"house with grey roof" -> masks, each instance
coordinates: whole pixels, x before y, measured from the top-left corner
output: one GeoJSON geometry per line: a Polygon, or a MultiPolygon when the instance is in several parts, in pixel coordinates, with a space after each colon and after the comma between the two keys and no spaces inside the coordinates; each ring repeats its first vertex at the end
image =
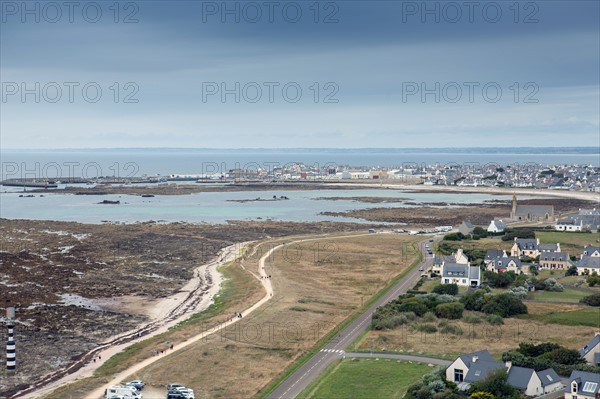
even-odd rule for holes
{"type": "Polygon", "coordinates": [[[513,271],[517,274],[523,273],[525,271],[522,269],[523,265],[520,259],[516,257],[499,257],[494,259],[493,259],[487,263],[486,268],[489,271],[500,273],[509,271],[513,271]]]}
{"type": "Polygon", "coordinates": [[[463,221],[458,227],[458,231],[464,235],[468,235],[472,233],[474,229],[474,225],[469,221],[463,221]]]}
{"type": "Polygon", "coordinates": [[[565,270],[574,265],[572,261],[571,261],[568,253],[564,252],[545,252],[540,254],[539,264],[541,269],[556,270],[565,270]]]}
{"type": "Polygon", "coordinates": [[[591,365],[600,367],[600,333],[596,333],[596,334],[579,352],[581,357],[586,360],[587,363],[591,365]]]}
{"type": "Polygon", "coordinates": [[[555,230],[560,231],[582,231],[583,229],[583,223],[580,219],[579,221],[574,219],[562,219],[555,222],[555,230]]]}
{"type": "Polygon", "coordinates": [[[507,225],[503,221],[498,219],[493,219],[495,220],[492,220],[487,228],[487,232],[496,233],[502,232],[506,229],[507,225]]]}
{"type": "Polygon", "coordinates": [[[494,371],[505,368],[503,364],[495,360],[491,355],[487,349],[459,356],[446,370],[446,380],[454,382],[458,385],[459,390],[466,391],[474,383],[483,380],[494,371]]]}
{"type": "Polygon", "coordinates": [[[574,263],[577,268],[577,275],[590,275],[594,272],[600,274],[600,257],[588,256],[584,256],[579,260],[574,263]]]}
{"type": "Polygon", "coordinates": [[[512,366],[511,362],[507,362],[506,366],[508,369],[508,376],[507,383],[513,387],[519,390],[527,396],[532,397],[538,396],[557,391],[563,388],[563,386],[560,378],[552,368],[537,372],[533,369],[515,366],[512,366]]]}
{"type": "Polygon", "coordinates": [[[443,284],[456,284],[460,286],[477,287],[481,285],[481,275],[479,267],[470,265],[470,263],[465,264],[459,263],[445,263],[442,265],[441,282],[443,284]]]}
{"type": "Polygon", "coordinates": [[[586,256],[595,257],[600,257],[600,247],[592,246],[593,245],[588,245],[584,247],[581,257],[583,257],[582,258],[586,256]]]}
{"type": "Polygon", "coordinates": [[[569,382],[567,385],[565,393],[565,399],[596,399],[600,393],[600,374],[575,370],[574,369],[569,378],[569,382]]]}
{"type": "Polygon", "coordinates": [[[539,243],[538,246],[538,250],[540,253],[549,252],[561,252],[560,245],[560,243],[554,243],[556,244],[550,243],[539,243]]]}
{"type": "Polygon", "coordinates": [[[499,249],[488,249],[486,253],[486,255],[484,259],[484,264],[487,266],[488,263],[495,259],[499,258],[503,258],[508,256],[506,252],[506,251],[499,249]]]}
{"type": "Polygon", "coordinates": [[[491,355],[487,349],[459,356],[446,370],[446,379],[457,384],[458,389],[462,391],[466,391],[475,383],[483,380],[493,373],[499,370],[506,370],[508,376],[507,380],[508,384],[521,391],[528,396],[534,397],[557,391],[563,388],[561,379],[553,369],[548,369],[538,372],[532,369],[514,366],[509,361],[504,364],[495,360],[491,355]]]}
{"type": "Polygon", "coordinates": [[[523,239],[515,237],[513,245],[511,248],[511,256],[516,257],[521,257],[526,256],[532,258],[537,258],[540,254],[538,246],[539,246],[539,239],[523,239]]]}
{"type": "Polygon", "coordinates": [[[442,274],[442,267],[444,263],[451,263],[468,264],[468,258],[464,253],[462,248],[458,248],[457,252],[451,254],[447,256],[443,255],[434,255],[434,257],[431,271],[440,275],[442,274]]]}

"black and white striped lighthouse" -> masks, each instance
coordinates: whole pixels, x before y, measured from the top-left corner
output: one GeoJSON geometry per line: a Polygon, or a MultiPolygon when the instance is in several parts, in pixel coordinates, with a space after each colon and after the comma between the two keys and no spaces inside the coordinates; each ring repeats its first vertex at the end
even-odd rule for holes
{"type": "Polygon", "coordinates": [[[15,317],[15,307],[7,307],[6,312],[8,335],[6,347],[6,366],[7,370],[16,370],[16,347],[14,335],[14,329],[15,325],[14,321],[15,317]]]}

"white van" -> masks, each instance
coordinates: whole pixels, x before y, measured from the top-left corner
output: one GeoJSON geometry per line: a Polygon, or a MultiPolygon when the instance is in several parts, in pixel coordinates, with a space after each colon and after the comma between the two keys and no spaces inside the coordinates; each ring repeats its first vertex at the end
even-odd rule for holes
{"type": "Polygon", "coordinates": [[[105,390],[105,399],[143,399],[141,394],[136,389],[132,387],[122,386],[114,386],[109,388],[105,390]]]}

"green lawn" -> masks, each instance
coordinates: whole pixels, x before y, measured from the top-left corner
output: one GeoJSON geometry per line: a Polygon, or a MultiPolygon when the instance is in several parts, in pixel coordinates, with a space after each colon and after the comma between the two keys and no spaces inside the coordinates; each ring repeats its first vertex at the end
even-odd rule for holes
{"type": "Polygon", "coordinates": [[[586,307],[581,310],[565,312],[555,312],[539,315],[526,315],[520,316],[520,318],[537,320],[549,323],[573,326],[581,326],[600,327],[600,308],[596,307],[586,307]]]}
{"type": "Polygon", "coordinates": [[[402,398],[409,386],[416,382],[424,374],[431,372],[433,368],[421,363],[398,362],[394,360],[382,359],[378,360],[372,359],[366,359],[352,360],[346,359],[329,368],[320,378],[304,390],[298,397],[304,399],[321,399],[350,398],[357,399],[362,398],[366,399],[379,398],[402,398]]]}
{"type": "Polygon", "coordinates": [[[578,303],[580,299],[591,294],[590,292],[579,290],[572,288],[564,288],[566,289],[562,292],[536,291],[533,294],[533,300],[548,301],[571,302],[578,303]]]}
{"type": "Polygon", "coordinates": [[[561,250],[568,252],[572,255],[580,255],[584,246],[592,244],[593,245],[597,245],[600,235],[596,233],[579,233],[569,232],[547,231],[536,231],[536,238],[539,238],[541,243],[555,243],[559,242],[561,245],[561,250]]]}

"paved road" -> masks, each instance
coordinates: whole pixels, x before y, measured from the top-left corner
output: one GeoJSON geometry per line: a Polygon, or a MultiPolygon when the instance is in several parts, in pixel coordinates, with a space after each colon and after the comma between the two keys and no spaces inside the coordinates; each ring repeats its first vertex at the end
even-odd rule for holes
{"type": "Polygon", "coordinates": [[[377,308],[391,301],[414,286],[421,274],[419,270],[422,267],[426,269],[430,266],[433,258],[427,256],[424,247],[427,240],[419,244],[420,249],[423,254],[424,258],[420,265],[412,270],[391,289],[383,296],[373,304],[361,315],[335,337],[325,346],[278,386],[268,397],[272,399],[278,398],[285,399],[295,398],[302,391],[314,380],[321,374],[330,363],[344,355],[344,350],[363,332],[369,327],[372,315],[377,308]]]}

